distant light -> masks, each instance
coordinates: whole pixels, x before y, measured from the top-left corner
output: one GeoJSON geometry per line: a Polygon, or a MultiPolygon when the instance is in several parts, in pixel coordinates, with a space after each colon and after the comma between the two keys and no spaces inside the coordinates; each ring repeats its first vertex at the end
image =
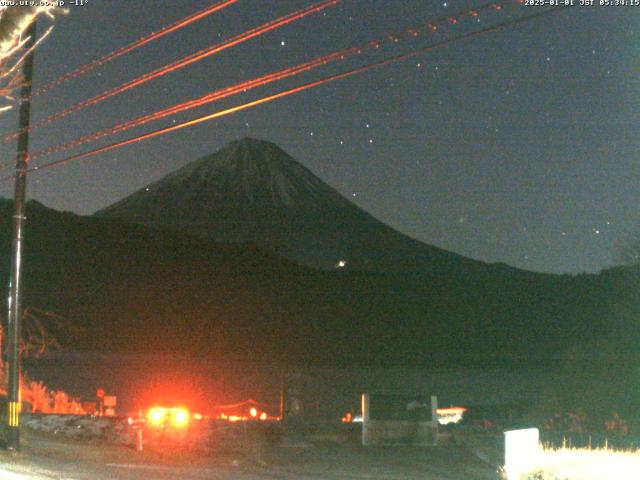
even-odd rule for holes
{"type": "Polygon", "coordinates": [[[255,418],[258,414],[257,409],[254,407],[252,407],[249,412],[251,416],[255,418]]]}
{"type": "Polygon", "coordinates": [[[184,427],[188,425],[189,421],[189,412],[185,409],[175,409],[173,413],[172,420],[173,425],[177,427],[184,427]]]}
{"type": "Polygon", "coordinates": [[[468,410],[464,407],[451,407],[447,408],[439,408],[436,410],[438,423],[442,425],[446,425],[452,423],[459,423],[463,418],[464,413],[468,410]]]}
{"type": "Polygon", "coordinates": [[[346,260],[342,260],[342,259],[338,261],[336,265],[336,268],[344,268],[347,264],[346,260]]]}
{"type": "Polygon", "coordinates": [[[285,46],[286,44],[284,40],[283,40],[280,42],[281,46],[285,46]]]}
{"type": "Polygon", "coordinates": [[[267,415],[266,412],[262,412],[259,417],[261,421],[265,421],[267,419],[267,415]]]}
{"type": "Polygon", "coordinates": [[[203,419],[203,415],[199,413],[194,413],[193,416],[194,419],[197,420],[201,420],[203,419]]]}
{"type": "Polygon", "coordinates": [[[170,424],[174,427],[183,428],[189,425],[190,413],[186,408],[176,408],[154,407],[147,412],[147,422],[150,426],[157,427],[164,427],[170,424]]]}
{"type": "Polygon", "coordinates": [[[154,407],[149,410],[147,414],[148,421],[150,425],[155,426],[161,426],[164,422],[166,414],[166,409],[159,407],[154,407]]]}

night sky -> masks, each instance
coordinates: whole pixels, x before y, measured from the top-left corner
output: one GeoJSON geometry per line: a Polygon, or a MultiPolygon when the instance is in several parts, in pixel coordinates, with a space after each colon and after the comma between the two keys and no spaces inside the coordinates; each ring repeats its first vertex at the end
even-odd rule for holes
{"type": "MultiPolygon", "coordinates": [[[[353,202],[396,229],[419,240],[484,261],[501,262],[529,270],[563,273],[594,272],[618,262],[621,243],[640,233],[638,215],[640,204],[640,6],[578,6],[492,33],[468,38],[396,64],[379,68],[200,125],[30,175],[27,195],[50,207],[88,215],[237,138],[247,136],[273,141],[353,202]]],[[[424,22],[484,4],[480,2],[406,0],[344,0],[340,4],[232,48],[33,131],[31,141],[33,152],[254,77],[373,39],[384,39],[380,48],[310,72],[68,151],[74,153],[252,100],[300,84],[520,16],[531,15],[545,7],[516,5],[428,33],[424,22]],[[403,36],[396,44],[386,36],[419,27],[418,37],[403,36]]],[[[57,18],[53,32],[36,52],[34,87],[210,5],[214,0],[91,0],[83,7],[71,6],[68,15],[57,18]]],[[[225,9],[33,99],[33,122],[177,59],[314,2],[310,0],[241,0],[225,9]]],[[[17,113],[5,113],[0,119],[4,133],[16,130],[17,113]]],[[[8,143],[2,147],[3,158],[12,159],[16,146],[8,143]]],[[[0,185],[1,196],[12,196],[12,183],[5,181],[0,185]]],[[[34,161],[38,164],[66,156],[60,154],[34,161]]]]}

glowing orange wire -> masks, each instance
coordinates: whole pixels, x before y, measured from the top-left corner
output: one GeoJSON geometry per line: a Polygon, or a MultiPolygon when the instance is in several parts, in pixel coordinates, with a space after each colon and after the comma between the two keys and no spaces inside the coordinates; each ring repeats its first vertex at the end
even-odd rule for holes
{"type": "MultiPolygon", "coordinates": [[[[377,48],[382,42],[373,40],[356,47],[347,48],[328,55],[322,56],[294,67],[291,67],[259,77],[253,80],[246,81],[236,85],[212,92],[201,97],[119,124],[79,138],[69,142],[36,152],[31,155],[31,160],[62,151],[70,148],[133,128],[189,109],[198,107],[227,97],[245,91],[304,72],[333,61],[344,59],[356,53],[360,53],[367,48],[377,48]]],[[[491,8],[495,9],[496,4],[492,1],[471,11],[464,10],[453,17],[451,15],[443,16],[428,23],[431,26],[438,23],[447,21],[450,23],[451,18],[456,18],[456,23],[467,16],[477,17],[480,11],[491,8]]],[[[421,28],[414,27],[406,29],[401,34],[389,35],[395,44],[399,40],[401,35],[408,33],[415,37],[421,28]]]]}
{"type": "MultiPolygon", "coordinates": [[[[336,5],[342,0],[325,0],[274,20],[222,42],[199,51],[184,58],[147,73],[139,77],[59,112],[51,115],[31,126],[30,131],[75,112],[104,101],[106,99],[124,92],[149,81],[189,65],[253,38],[305,17],[311,14],[316,13],[328,7],[336,5]]],[[[5,137],[5,141],[15,138],[19,133],[14,133],[5,137]]]]}
{"type": "Polygon", "coordinates": [[[35,91],[31,97],[35,97],[65,82],[89,72],[94,69],[149,43],[169,34],[237,2],[239,0],[223,0],[189,16],[183,18],[174,23],[167,26],[156,32],[154,32],[112,52],[61,76],[58,78],[47,83],[35,91]]]}
{"type": "MultiPolygon", "coordinates": [[[[250,108],[337,80],[346,78],[366,71],[410,58],[464,39],[498,31],[507,27],[566,9],[565,7],[558,7],[540,11],[528,16],[509,21],[480,30],[442,41],[422,49],[399,55],[324,78],[240,105],[223,110],[172,126],[160,129],[103,147],[84,152],[28,169],[28,171],[39,171],[49,168],[139,142],[158,136],[222,117],[240,111],[250,108]]],[[[2,179],[13,178],[9,176],[2,179]]]]}
{"type": "Polygon", "coordinates": [[[195,99],[175,105],[166,109],[152,113],[79,138],[75,140],[33,153],[29,158],[32,160],[78,146],[85,143],[128,130],[135,127],[160,119],[225,98],[229,96],[296,75],[333,61],[345,59],[349,56],[360,52],[361,48],[352,47],[344,50],[320,57],[302,64],[275,72],[216,91],[195,99]]]}

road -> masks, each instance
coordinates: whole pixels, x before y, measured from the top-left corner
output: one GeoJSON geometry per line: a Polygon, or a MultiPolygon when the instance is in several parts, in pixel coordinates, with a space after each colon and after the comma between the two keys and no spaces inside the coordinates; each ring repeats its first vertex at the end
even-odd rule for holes
{"type": "Polygon", "coordinates": [[[333,445],[315,446],[311,448],[280,448],[271,450],[259,464],[240,455],[223,455],[206,458],[193,453],[176,451],[147,451],[139,453],[129,448],[75,442],[30,433],[24,437],[22,451],[14,454],[7,452],[0,453],[0,477],[4,480],[86,480],[177,480],[259,480],[270,479],[293,480],[480,480],[499,480],[494,469],[467,452],[455,447],[424,449],[401,448],[385,449],[364,449],[357,446],[333,445]]]}

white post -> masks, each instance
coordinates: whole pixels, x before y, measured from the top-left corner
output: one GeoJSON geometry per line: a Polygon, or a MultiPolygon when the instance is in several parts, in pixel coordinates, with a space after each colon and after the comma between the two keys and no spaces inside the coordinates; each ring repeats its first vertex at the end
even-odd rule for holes
{"type": "Polygon", "coordinates": [[[515,430],[505,432],[505,470],[508,480],[519,480],[522,474],[530,472],[533,470],[537,462],[540,451],[539,442],[539,430],[535,428],[515,430]]]}
{"type": "Polygon", "coordinates": [[[438,416],[437,412],[438,406],[438,399],[436,395],[432,395],[431,398],[431,411],[432,421],[437,422],[438,422],[438,416]]]}
{"type": "Polygon", "coordinates": [[[369,446],[370,442],[369,434],[370,422],[370,399],[369,394],[363,393],[361,397],[362,428],[362,446],[369,446]]]}

